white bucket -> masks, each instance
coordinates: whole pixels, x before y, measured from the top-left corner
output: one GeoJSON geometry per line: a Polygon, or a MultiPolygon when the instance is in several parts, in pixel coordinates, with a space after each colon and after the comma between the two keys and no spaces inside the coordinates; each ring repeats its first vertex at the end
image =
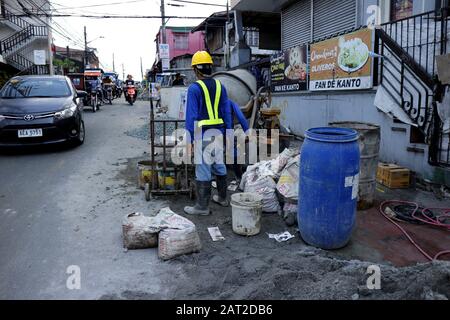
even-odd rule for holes
{"type": "Polygon", "coordinates": [[[257,194],[253,193],[240,193],[236,194],[233,194],[231,198],[232,214],[232,225],[233,231],[237,234],[247,236],[253,236],[259,234],[261,229],[261,216],[262,218],[263,197],[257,194]]]}

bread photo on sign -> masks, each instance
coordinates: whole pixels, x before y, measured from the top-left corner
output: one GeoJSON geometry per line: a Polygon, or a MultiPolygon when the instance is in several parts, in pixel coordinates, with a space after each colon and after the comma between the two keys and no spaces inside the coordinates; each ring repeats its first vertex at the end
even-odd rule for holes
{"type": "Polygon", "coordinates": [[[293,80],[306,80],[306,65],[304,57],[304,53],[302,51],[300,47],[295,47],[288,50],[288,58],[289,64],[285,71],[285,75],[288,79],[293,80]]]}

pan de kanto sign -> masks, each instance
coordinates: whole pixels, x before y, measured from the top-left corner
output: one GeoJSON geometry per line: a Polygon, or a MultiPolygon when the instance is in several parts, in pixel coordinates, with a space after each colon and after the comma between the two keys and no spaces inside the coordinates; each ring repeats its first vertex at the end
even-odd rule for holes
{"type": "Polygon", "coordinates": [[[373,85],[373,59],[372,57],[374,36],[373,30],[367,29],[363,29],[358,31],[317,43],[311,44],[310,49],[310,82],[309,89],[312,91],[337,90],[347,90],[370,89],[373,85]]]}

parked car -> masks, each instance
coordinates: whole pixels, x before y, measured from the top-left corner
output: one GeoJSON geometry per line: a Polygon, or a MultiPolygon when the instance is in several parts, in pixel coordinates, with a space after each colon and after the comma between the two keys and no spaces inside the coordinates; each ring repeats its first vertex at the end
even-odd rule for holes
{"type": "Polygon", "coordinates": [[[77,91],[68,77],[60,76],[20,76],[10,79],[0,91],[0,146],[14,146],[47,144],[67,142],[76,145],[82,145],[85,139],[85,128],[83,118],[83,99],[87,93],[83,91],[77,91]]]}

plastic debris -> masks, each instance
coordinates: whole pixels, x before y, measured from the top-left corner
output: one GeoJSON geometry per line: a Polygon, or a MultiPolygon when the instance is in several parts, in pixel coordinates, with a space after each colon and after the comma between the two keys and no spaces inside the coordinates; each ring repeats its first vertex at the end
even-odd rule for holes
{"type": "Polygon", "coordinates": [[[291,233],[287,231],[279,234],[268,234],[269,238],[271,239],[275,239],[276,241],[280,243],[282,242],[286,242],[295,237],[294,235],[290,234],[291,233]]]}
{"type": "Polygon", "coordinates": [[[208,231],[213,241],[214,242],[221,241],[225,240],[225,239],[221,233],[221,232],[218,227],[210,227],[209,226],[208,231]]]}

